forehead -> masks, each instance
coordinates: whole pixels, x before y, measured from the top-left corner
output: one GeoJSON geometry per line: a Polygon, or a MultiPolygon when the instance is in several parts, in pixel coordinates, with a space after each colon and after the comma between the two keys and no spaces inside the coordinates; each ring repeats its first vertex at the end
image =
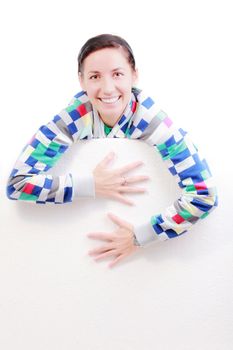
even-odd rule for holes
{"type": "Polygon", "coordinates": [[[87,72],[92,71],[100,71],[107,70],[111,69],[112,70],[117,68],[120,67],[124,69],[128,68],[130,66],[127,59],[127,55],[125,51],[120,47],[121,48],[107,48],[101,49],[90,54],[85,58],[84,63],[84,68],[87,72]]]}

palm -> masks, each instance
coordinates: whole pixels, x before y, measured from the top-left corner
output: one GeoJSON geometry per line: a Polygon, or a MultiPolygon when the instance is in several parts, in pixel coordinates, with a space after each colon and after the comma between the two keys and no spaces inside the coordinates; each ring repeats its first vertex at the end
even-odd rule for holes
{"type": "Polygon", "coordinates": [[[109,264],[109,268],[113,266],[121,260],[134,252],[140,248],[134,245],[133,240],[133,225],[126,221],[121,219],[115,215],[109,213],[108,216],[118,227],[112,234],[101,232],[89,233],[88,236],[89,238],[98,239],[106,242],[104,245],[98,248],[89,251],[89,255],[95,255],[95,261],[111,256],[115,256],[115,259],[109,264]]]}

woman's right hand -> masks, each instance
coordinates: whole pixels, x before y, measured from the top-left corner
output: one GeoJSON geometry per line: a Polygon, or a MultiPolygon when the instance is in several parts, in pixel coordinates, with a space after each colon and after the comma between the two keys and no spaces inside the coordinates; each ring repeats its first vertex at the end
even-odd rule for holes
{"type": "Polygon", "coordinates": [[[122,193],[145,193],[146,189],[128,185],[150,179],[150,177],[145,175],[129,176],[126,177],[126,173],[134,169],[139,166],[144,164],[141,160],[122,167],[118,169],[109,169],[108,166],[110,162],[114,159],[115,154],[114,152],[110,152],[96,167],[93,172],[95,185],[95,191],[97,196],[106,197],[114,199],[126,204],[133,205],[134,203],[122,195],[122,193]]]}

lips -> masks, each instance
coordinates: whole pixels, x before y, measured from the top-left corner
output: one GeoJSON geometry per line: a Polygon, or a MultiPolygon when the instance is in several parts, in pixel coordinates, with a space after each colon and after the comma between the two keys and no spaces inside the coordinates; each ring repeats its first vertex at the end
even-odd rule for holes
{"type": "Polygon", "coordinates": [[[99,98],[99,100],[105,104],[113,104],[117,102],[120,98],[122,96],[113,96],[115,97],[107,98],[99,98]]]}

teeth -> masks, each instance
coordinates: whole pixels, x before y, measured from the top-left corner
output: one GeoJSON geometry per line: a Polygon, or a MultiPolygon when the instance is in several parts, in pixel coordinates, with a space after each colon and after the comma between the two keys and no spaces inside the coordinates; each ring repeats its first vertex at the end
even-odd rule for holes
{"type": "Polygon", "coordinates": [[[101,99],[101,101],[103,101],[105,103],[112,103],[116,102],[119,98],[120,97],[116,97],[109,99],[110,98],[105,99],[101,99]]]}

